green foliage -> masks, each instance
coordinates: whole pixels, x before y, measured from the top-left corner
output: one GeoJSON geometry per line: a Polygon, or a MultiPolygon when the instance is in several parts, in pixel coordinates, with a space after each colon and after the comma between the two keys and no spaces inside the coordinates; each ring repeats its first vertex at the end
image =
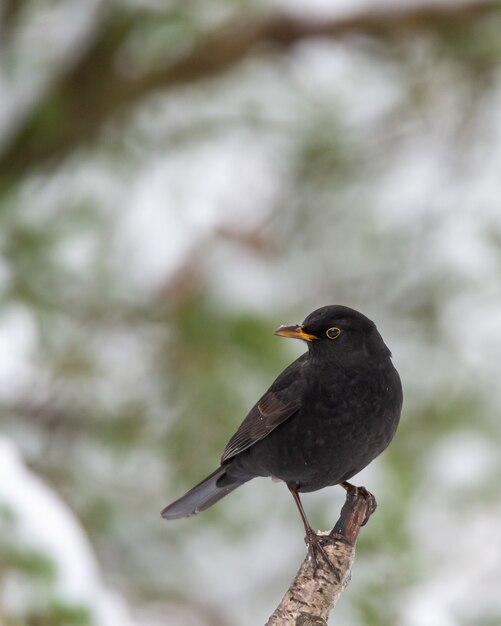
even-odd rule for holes
{"type": "Polygon", "coordinates": [[[174,310],[171,318],[175,333],[167,339],[165,350],[160,358],[165,360],[165,380],[170,382],[169,396],[176,409],[176,418],[163,439],[164,452],[177,473],[188,483],[200,476],[200,469],[190,461],[192,448],[201,446],[213,455],[212,464],[218,463],[218,459],[213,452],[222,450],[231,433],[272,379],[286,362],[287,358],[281,343],[274,338],[269,330],[274,326],[269,320],[244,312],[223,311],[206,297],[202,296],[174,310]],[[237,384],[239,371],[242,376],[241,384],[237,384]]]}
{"type": "Polygon", "coordinates": [[[25,545],[24,540],[18,533],[18,519],[15,511],[5,505],[0,505],[0,579],[7,574],[14,572],[28,579],[40,580],[49,582],[54,580],[56,573],[54,565],[50,557],[39,550],[25,545]]]}
{"type": "Polygon", "coordinates": [[[27,545],[17,526],[18,521],[15,512],[4,505],[0,507],[0,593],[3,593],[3,584],[10,579],[15,580],[18,587],[26,597],[26,602],[22,610],[10,610],[2,613],[2,623],[6,626],[86,626],[91,624],[89,609],[82,606],[71,605],[57,599],[54,589],[58,573],[53,561],[49,555],[27,545]]]}
{"type": "Polygon", "coordinates": [[[442,53],[449,55],[458,62],[461,70],[468,68],[474,72],[491,71],[497,68],[501,59],[501,42],[500,38],[501,22],[498,18],[490,18],[470,24],[465,24],[457,28],[444,31],[443,36],[437,41],[442,53]]]}
{"type": "Polygon", "coordinates": [[[29,611],[22,615],[7,617],[5,622],[5,626],[90,626],[91,622],[89,611],[85,608],[66,604],[58,602],[52,602],[46,607],[42,609],[34,611],[29,611]]]}
{"type": "Polygon", "coordinates": [[[30,578],[37,578],[44,579],[49,581],[54,579],[55,572],[53,564],[47,556],[38,551],[0,545],[0,560],[3,571],[16,570],[30,578]]]}
{"type": "MultiPolygon", "coordinates": [[[[34,105],[34,115],[17,136],[12,119],[14,148],[2,167],[0,198],[0,303],[4,312],[20,310],[32,322],[33,342],[25,352],[32,373],[26,386],[13,384],[2,399],[2,428],[15,440],[28,464],[68,502],[89,534],[106,576],[136,603],[170,602],[220,626],[239,592],[258,601],[276,585],[276,598],[288,583],[294,563],[284,565],[282,579],[266,560],[247,587],[230,586],[226,568],[243,580],[243,563],[258,551],[268,523],[279,520],[283,531],[300,528],[292,504],[282,509],[281,501],[251,502],[247,492],[187,523],[165,524],[157,514],[164,505],[215,468],[225,444],[251,406],[295,353],[288,343],[271,335],[278,322],[298,321],[315,306],[337,301],[359,307],[381,323],[403,377],[407,405],[396,440],[378,463],[377,497],[381,507],[361,535],[357,558],[372,571],[344,596],[357,626],[399,624],[401,598],[425,579],[433,579],[435,561],[417,541],[409,520],[417,495],[433,493],[456,516],[496,504],[499,495],[496,474],[443,494],[440,476],[429,480],[429,456],[456,434],[473,432],[486,444],[500,439],[495,365],[499,362],[498,332],[481,345],[482,323],[472,321],[479,310],[498,314],[501,261],[498,172],[489,175],[491,164],[499,162],[495,131],[501,46],[499,14],[422,32],[412,37],[353,37],[333,45],[311,39],[282,54],[252,47],[248,60],[212,82],[191,83],[189,76],[145,102],[131,97],[128,117],[116,116],[99,136],[85,130],[89,117],[107,109],[120,96],[121,78],[131,76],[136,96],[148,71],[182,58],[201,34],[233,15],[245,24],[267,4],[225,2],[112,6],[86,40],[89,48],[75,50],[76,67],[68,75],[53,69],[52,82],[34,105]],[[155,227],[130,228],[130,215],[150,211],[152,203],[168,215],[179,241],[166,229],[164,247],[174,249],[162,280],[142,275],[127,247],[138,248],[149,261],[159,252],[149,243],[155,227]],[[225,598],[222,609],[207,606],[207,596],[225,598]],[[59,150],[69,148],[70,158],[58,162],[59,150]]],[[[51,557],[29,547],[16,534],[16,513],[0,504],[0,581],[12,572],[42,589],[47,602],[39,609],[6,618],[6,626],[82,626],[92,621],[86,609],[57,603],[49,590],[57,574],[51,557]]],[[[339,499],[328,492],[312,506],[312,516],[327,526],[335,521],[339,499]]],[[[500,621],[497,611],[479,605],[475,621],[458,617],[461,625],[492,626],[500,621]]]]}

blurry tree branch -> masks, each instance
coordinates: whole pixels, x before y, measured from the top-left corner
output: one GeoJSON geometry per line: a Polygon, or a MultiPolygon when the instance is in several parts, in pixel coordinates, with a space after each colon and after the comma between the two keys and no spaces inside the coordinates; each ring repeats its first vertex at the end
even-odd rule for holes
{"type": "Polygon", "coordinates": [[[93,42],[70,69],[63,74],[34,107],[0,156],[0,184],[9,186],[32,169],[45,166],[63,158],[95,136],[100,129],[115,113],[120,112],[156,90],[172,88],[221,74],[258,51],[267,50],[285,50],[307,39],[318,38],[339,39],[357,35],[386,40],[405,39],[414,34],[439,32],[488,14],[501,13],[501,4],[495,0],[479,0],[472,2],[447,3],[443,5],[418,3],[414,6],[373,7],[352,15],[329,19],[315,20],[283,14],[273,14],[252,19],[236,19],[202,36],[187,52],[161,67],[155,67],[141,74],[128,73],[119,69],[116,62],[118,53],[135,28],[134,17],[109,17],[107,22],[101,24],[93,42]]]}
{"type": "Polygon", "coordinates": [[[18,15],[22,8],[23,3],[22,0],[4,0],[1,8],[0,9],[0,37],[4,38],[10,36],[10,31],[17,18],[18,15]]]}
{"type": "Polygon", "coordinates": [[[324,566],[315,574],[311,558],[307,556],[300,567],[293,581],[276,610],[267,622],[266,626],[327,626],[327,620],[338,599],[350,580],[355,554],[355,547],[359,532],[375,509],[375,499],[367,497],[367,491],[355,488],[347,493],[340,517],[332,531],[325,538],[324,547],[334,567],[334,572],[324,566]]]}

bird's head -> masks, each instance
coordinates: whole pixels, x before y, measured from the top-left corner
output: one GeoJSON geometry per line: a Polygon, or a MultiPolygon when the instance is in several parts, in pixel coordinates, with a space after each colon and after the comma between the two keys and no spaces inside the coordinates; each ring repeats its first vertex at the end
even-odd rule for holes
{"type": "Polygon", "coordinates": [[[338,305],[330,305],[317,309],[307,316],[302,324],[278,327],[274,334],[281,336],[301,339],[307,342],[311,353],[315,354],[326,353],[335,354],[341,352],[346,355],[355,353],[376,354],[383,356],[391,356],[390,352],[384,343],[374,323],[363,314],[349,307],[338,305]]]}

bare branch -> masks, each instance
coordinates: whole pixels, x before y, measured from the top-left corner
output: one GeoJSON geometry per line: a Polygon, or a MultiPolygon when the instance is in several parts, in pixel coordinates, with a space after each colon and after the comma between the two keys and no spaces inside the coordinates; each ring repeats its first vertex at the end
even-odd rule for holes
{"type": "Polygon", "coordinates": [[[325,535],[324,547],[334,567],[333,571],[326,567],[316,573],[310,556],[306,557],[299,569],[294,580],[276,610],[267,622],[266,626],[326,626],[329,615],[350,580],[355,554],[355,546],[360,530],[375,509],[375,500],[364,488],[347,491],[346,500],[339,519],[331,533],[325,535]]]}

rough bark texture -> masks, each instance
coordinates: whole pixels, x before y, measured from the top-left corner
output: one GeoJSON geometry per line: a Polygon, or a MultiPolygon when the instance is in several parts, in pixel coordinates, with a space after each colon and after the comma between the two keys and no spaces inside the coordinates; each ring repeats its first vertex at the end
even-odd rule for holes
{"type": "Polygon", "coordinates": [[[337,523],[330,533],[321,533],[325,540],[324,546],[334,568],[330,568],[320,561],[320,568],[315,572],[310,554],[305,558],[298,571],[295,578],[275,611],[265,626],[326,626],[329,615],[350,580],[355,554],[355,544],[361,528],[367,521],[375,509],[375,499],[364,489],[355,489],[347,492],[346,500],[337,523]]]}

